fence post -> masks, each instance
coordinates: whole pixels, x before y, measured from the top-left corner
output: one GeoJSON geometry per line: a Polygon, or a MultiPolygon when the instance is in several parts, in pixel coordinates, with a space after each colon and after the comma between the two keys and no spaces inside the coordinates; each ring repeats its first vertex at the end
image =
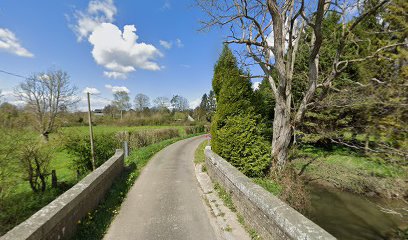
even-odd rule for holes
{"type": "Polygon", "coordinates": [[[128,157],[129,154],[128,141],[124,141],[123,143],[124,153],[125,158],[128,157]]]}

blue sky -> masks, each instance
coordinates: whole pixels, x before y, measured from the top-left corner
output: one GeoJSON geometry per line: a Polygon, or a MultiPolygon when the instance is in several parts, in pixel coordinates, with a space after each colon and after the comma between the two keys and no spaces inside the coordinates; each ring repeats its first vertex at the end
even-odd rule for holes
{"type": "MultiPolygon", "coordinates": [[[[0,5],[0,70],[11,72],[24,76],[50,69],[62,69],[69,73],[72,83],[77,86],[82,97],[85,88],[98,92],[101,97],[111,100],[113,90],[128,89],[132,98],[138,93],[146,93],[151,99],[160,96],[184,95],[194,106],[204,93],[210,90],[214,64],[220,52],[225,35],[218,28],[208,32],[199,32],[199,20],[204,18],[203,13],[193,5],[195,1],[189,0],[121,1],[103,0],[87,1],[81,0],[1,0],[0,5]]],[[[14,87],[24,79],[0,73],[0,88],[7,99],[13,102],[12,92],[14,87]]],[[[93,103],[94,107],[101,107],[109,102],[99,97],[95,97],[93,103]]],[[[78,107],[83,109],[84,104],[83,100],[78,107]]]]}

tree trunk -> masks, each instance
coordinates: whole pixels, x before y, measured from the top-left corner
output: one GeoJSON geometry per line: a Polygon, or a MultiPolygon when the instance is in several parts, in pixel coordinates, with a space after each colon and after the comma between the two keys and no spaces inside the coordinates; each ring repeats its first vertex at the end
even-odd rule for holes
{"type": "Polygon", "coordinates": [[[279,171],[283,170],[287,162],[288,152],[289,146],[291,141],[292,131],[290,120],[290,105],[288,108],[285,103],[275,104],[273,128],[272,149],[272,156],[273,162],[271,171],[275,170],[279,171]]]}
{"type": "Polygon", "coordinates": [[[367,155],[369,153],[369,149],[370,137],[368,133],[366,133],[365,140],[365,154],[367,155]]]}
{"type": "Polygon", "coordinates": [[[52,170],[52,175],[51,173],[52,177],[52,182],[51,180],[52,184],[52,188],[57,188],[58,184],[57,176],[56,174],[56,170],[52,170]]]}
{"type": "Polygon", "coordinates": [[[49,132],[45,132],[41,133],[42,140],[46,143],[49,141],[49,132]]]}

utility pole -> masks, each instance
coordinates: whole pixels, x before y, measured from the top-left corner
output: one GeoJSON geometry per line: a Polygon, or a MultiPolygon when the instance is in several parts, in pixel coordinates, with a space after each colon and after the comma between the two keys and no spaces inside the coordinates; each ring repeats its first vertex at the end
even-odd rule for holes
{"type": "Polygon", "coordinates": [[[92,123],[91,114],[90,98],[90,94],[91,93],[87,92],[88,106],[88,117],[89,125],[90,137],[91,149],[91,153],[92,169],[95,170],[95,155],[94,150],[93,133],[92,123]]]}

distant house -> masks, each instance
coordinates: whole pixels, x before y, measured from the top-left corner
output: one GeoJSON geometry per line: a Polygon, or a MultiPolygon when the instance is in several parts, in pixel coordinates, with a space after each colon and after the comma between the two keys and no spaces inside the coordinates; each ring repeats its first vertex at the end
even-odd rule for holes
{"type": "Polygon", "coordinates": [[[94,109],[93,113],[94,113],[95,116],[104,116],[103,110],[101,109],[94,109]]]}

